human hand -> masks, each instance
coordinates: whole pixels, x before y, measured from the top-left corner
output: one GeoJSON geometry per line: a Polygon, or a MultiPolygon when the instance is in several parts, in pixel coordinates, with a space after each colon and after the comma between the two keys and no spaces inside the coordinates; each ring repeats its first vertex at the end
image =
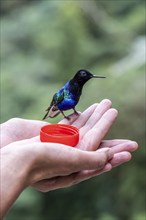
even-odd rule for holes
{"type": "Polygon", "coordinates": [[[110,100],[105,99],[98,104],[94,104],[91,106],[81,114],[78,118],[72,117],[72,120],[69,121],[65,119],[64,119],[59,123],[65,123],[78,127],[80,130],[80,139],[81,143],[79,145],[75,146],[80,149],[93,151],[104,147],[108,147],[113,149],[115,154],[114,156],[114,160],[110,162],[112,166],[117,166],[131,159],[131,154],[128,152],[135,151],[138,147],[137,143],[132,141],[123,139],[107,140],[103,140],[103,139],[106,135],[113,124],[118,114],[117,110],[111,108],[112,104],[110,100]]]}
{"type": "Polygon", "coordinates": [[[16,141],[18,141],[28,139],[39,135],[41,127],[49,123],[47,123],[47,122],[35,120],[30,120],[18,118],[13,118],[2,124],[1,125],[1,148],[7,145],[16,141]]]}
{"type": "Polygon", "coordinates": [[[70,175],[64,176],[60,176],[53,178],[49,179],[45,179],[34,184],[31,186],[33,187],[40,191],[45,192],[61,188],[68,187],[81,182],[109,171],[111,171],[111,169],[124,163],[130,160],[131,159],[131,155],[130,152],[135,151],[138,147],[137,143],[132,141],[124,140],[110,140],[106,142],[104,142],[101,144],[101,148],[107,147],[106,146],[111,148],[114,153],[114,155],[112,159],[108,161],[102,169],[88,170],[84,170],[79,172],[73,173],[70,175]],[[112,145],[113,143],[113,147],[112,145]]]}
{"type": "MultiPolygon", "coordinates": [[[[37,182],[40,182],[41,180],[53,178],[57,176],[68,176],[72,173],[79,172],[83,170],[102,169],[106,162],[111,159],[113,155],[112,150],[106,149],[93,152],[84,151],[65,145],[53,143],[42,143],[37,139],[33,138],[27,140],[14,142],[6,146],[1,149],[1,172],[1,192],[0,190],[1,202],[0,211],[2,218],[6,213],[7,211],[17,198],[24,189],[30,185],[32,185],[37,182]]],[[[64,187],[66,184],[64,181],[64,187]]]]}
{"type": "Polygon", "coordinates": [[[117,115],[117,111],[115,109],[111,109],[111,102],[108,100],[103,100],[99,105],[95,104],[90,107],[77,118],[73,114],[70,121],[64,119],[59,123],[65,123],[73,125],[80,128],[80,139],[79,144],[75,147],[83,150],[87,150],[94,151],[98,149],[104,149],[105,146],[112,149],[114,153],[113,159],[106,164],[100,171],[96,170],[92,171],[86,170],[63,177],[57,177],[50,180],[43,180],[32,185],[42,191],[46,191],[64,187],[69,186],[105,172],[110,171],[112,168],[128,161],[131,159],[131,155],[129,152],[133,151],[137,149],[137,143],[127,140],[113,140],[101,141],[106,134],[113,123],[117,115]]]}
{"type": "MultiPolygon", "coordinates": [[[[113,155],[114,150],[116,152],[129,149],[129,152],[132,148],[132,142],[129,142],[129,145],[125,146],[123,141],[116,140],[109,142],[103,142],[99,150],[90,152],[81,150],[67,146],[53,143],[40,143],[37,138],[36,143],[34,138],[23,141],[19,141],[8,145],[1,150],[1,190],[2,188],[1,195],[2,202],[0,207],[2,218],[6,213],[7,211],[23,190],[26,186],[32,185],[39,190],[44,192],[52,190],[69,186],[80,182],[102,173],[110,170],[112,166],[119,164],[120,158],[115,159],[113,155]],[[112,145],[115,145],[111,151],[108,147],[112,145]],[[119,149],[115,147],[120,141],[119,149]],[[49,181],[48,178],[52,178],[49,181]]],[[[133,144],[133,150],[136,150],[136,145],[133,144]]],[[[121,156],[121,164],[124,161],[121,156]]]]}
{"type": "MultiPolygon", "coordinates": [[[[111,101],[107,100],[103,100],[101,103],[92,105],[79,116],[79,117],[74,114],[72,115],[70,120],[63,119],[60,123],[64,123],[74,125],[80,129],[80,139],[79,144],[75,147],[83,150],[94,151],[99,148],[106,147],[114,147],[115,153],[114,157],[110,164],[107,164],[98,174],[97,170],[93,172],[84,171],[79,174],[73,174],[66,178],[58,177],[52,180],[44,180],[37,183],[33,184],[33,186],[40,190],[50,190],[71,185],[75,182],[79,182],[90,177],[94,175],[100,174],[106,171],[108,171],[113,167],[130,160],[131,156],[129,152],[137,149],[137,144],[133,142],[130,142],[126,140],[108,141],[105,142],[100,145],[101,141],[108,131],[117,116],[117,112],[115,109],[111,109],[111,105],[112,105],[111,101]],[[118,144],[123,144],[121,149],[118,144]]],[[[33,137],[39,133],[40,127],[47,123],[45,122],[29,120],[17,119],[11,119],[11,133],[14,129],[16,134],[15,141],[16,137],[20,140],[24,138],[28,138],[33,137]]],[[[28,140],[27,139],[20,143],[26,144],[31,143],[35,140],[39,141],[37,136],[35,138],[28,140]]]]}
{"type": "Polygon", "coordinates": [[[112,167],[119,165],[131,159],[131,155],[130,152],[137,149],[137,143],[126,140],[103,140],[104,137],[113,123],[117,115],[117,111],[115,109],[111,109],[111,102],[108,100],[103,100],[99,105],[95,104],[90,107],[78,117],[73,114],[70,121],[62,120],[61,123],[67,123],[76,126],[80,129],[80,140],[75,149],[68,146],[50,143],[41,143],[38,136],[41,128],[47,122],[18,119],[13,119],[2,125],[2,130],[4,130],[4,134],[1,140],[4,147],[1,151],[1,155],[3,159],[1,177],[2,175],[2,186],[3,190],[2,193],[6,199],[1,201],[3,201],[2,208],[2,213],[4,214],[17,197],[26,186],[31,185],[41,191],[47,191],[69,186],[80,182],[107,171],[111,170],[112,167]]]}
{"type": "MultiPolygon", "coordinates": [[[[1,125],[1,135],[2,133],[1,141],[2,147],[3,147],[8,144],[13,142],[16,141],[27,139],[37,136],[40,132],[40,128],[49,123],[42,121],[33,120],[29,120],[18,118],[12,118],[6,122],[1,125]]],[[[64,119],[59,123],[70,124],[71,124],[79,128],[80,130],[80,137],[82,138],[86,132],[87,131],[89,131],[93,124],[94,125],[99,121],[100,123],[100,119],[111,107],[111,101],[109,100],[104,100],[99,103],[100,104],[95,104],[91,106],[81,114],[79,116],[75,114],[70,115],[71,120],[64,119]]],[[[104,137],[107,132],[109,128],[112,124],[114,122],[110,121],[112,122],[108,123],[108,127],[105,127],[102,136],[104,137]]],[[[86,134],[86,139],[88,139],[88,137],[86,134]]],[[[98,124],[95,126],[98,127],[98,124]]],[[[90,137],[90,131],[88,134],[89,134],[90,137]]],[[[116,116],[117,112],[115,112],[116,116]]],[[[100,142],[99,138],[98,141],[100,142]]],[[[91,150],[90,149],[87,149],[87,150],[91,150]]],[[[112,120],[112,119],[113,118],[109,119],[112,120]]],[[[92,150],[94,150],[95,149],[91,149],[92,150]]]]}

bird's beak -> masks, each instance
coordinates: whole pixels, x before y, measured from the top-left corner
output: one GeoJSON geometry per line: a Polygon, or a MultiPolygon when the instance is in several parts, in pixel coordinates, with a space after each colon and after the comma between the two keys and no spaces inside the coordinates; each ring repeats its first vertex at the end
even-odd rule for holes
{"type": "Polygon", "coordinates": [[[103,76],[92,75],[92,78],[105,78],[107,77],[103,76]]]}

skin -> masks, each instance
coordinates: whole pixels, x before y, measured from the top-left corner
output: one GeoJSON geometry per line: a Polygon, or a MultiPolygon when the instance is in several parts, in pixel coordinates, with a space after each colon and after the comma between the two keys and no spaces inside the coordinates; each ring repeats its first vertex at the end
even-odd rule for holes
{"type": "Polygon", "coordinates": [[[79,128],[80,132],[80,138],[79,142],[75,148],[61,144],[51,143],[41,143],[38,135],[42,126],[47,124],[46,122],[20,119],[12,119],[5,123],[1,127],[2,132],[1,141],[1,187],[1,208],[2,218],[21,193],[26,187],[31,186],[40,191],[44,192],[70,186],[78,183],[103,173],[109,171],[114,167],[123,164],[131,159],[131,152],[136,150],[138,147],[137,143],[129,140],[122,140],[118,139],[112,140],[103,140],[105,136],[114,122],[118,114],[116,109],[111,108],[112,104],[110,100],[104,100],[98,104],[95,104],[91,106],[82,113],[78,115],[74,114],[70,116],[71,120],[64,119],[59,123],[63,123],[73,125],[79,128]]]}

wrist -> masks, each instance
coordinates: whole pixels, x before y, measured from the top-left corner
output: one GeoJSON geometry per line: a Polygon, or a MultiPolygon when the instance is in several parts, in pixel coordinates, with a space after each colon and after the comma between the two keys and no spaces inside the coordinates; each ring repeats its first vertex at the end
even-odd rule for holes
{"type": "Polygon", "coordinates": [[[1,208],[2,218],[6,213],[7,211],[15,201],[21,193],[29,184],[29,174],[31,163],[30,165],[30,160],[27,159],[27,155],[26,153],[22,151],[20,146],[14,148],[9,145],[2,149],[1,150],[1,193],[0,191],[1,197],[1,208]]]}

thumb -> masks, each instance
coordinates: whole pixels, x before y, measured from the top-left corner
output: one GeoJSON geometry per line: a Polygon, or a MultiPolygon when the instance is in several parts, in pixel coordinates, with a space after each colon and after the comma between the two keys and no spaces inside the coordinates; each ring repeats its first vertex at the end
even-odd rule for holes
{"type": "Polygon", "coordinates": [[[75,149],[72,149],[72,153],[70,150],[71,155],[67,154],[66,155],[69,159],[66,158],[66,162],[68,163],[68,168],[72,167],[74,169],[70,169],[73,171],[71,172],[77,172],[83,170],[90,170],[94,169],[98,170],[102,169],[105,165],[113,156],[113,152],[110,148],[106,148],[95,151],[85,151],[77,149],[73,148],[75,149]]]}
{"type": "Polygon", "coordinates": [[[112,159],[112,158],[114,154],[112,150],[108,148],[103,148],[105,149],[100,149],[96,151],[92,152],[94,151],[91,152],[87,151],[85,152],[91,154],[91,156],[88,155],[87,163],[84,165],[88,167],[84,169],[88,169],[89,170],[94,169],[98,170],[102,169],[109,160],[112,159]],[[89,158],[89,162],[88,160],[89,158]]]}

